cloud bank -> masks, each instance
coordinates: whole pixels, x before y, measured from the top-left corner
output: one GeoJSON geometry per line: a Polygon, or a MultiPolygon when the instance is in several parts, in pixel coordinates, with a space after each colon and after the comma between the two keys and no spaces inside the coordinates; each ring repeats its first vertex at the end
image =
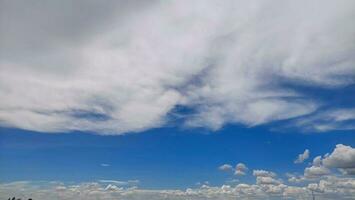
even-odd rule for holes
{"type": "Polygon", "coordinates": [[[209,199],[217,200],[248,199],[298,199],[296,200],[312,199],[311,191],[314,191],[317,198],[322,200],[341,199],[351,199],[355,193],[355,180],[352,178],[348,178],[332,176],[328,176],[315,183],[311,183],[304,186],[298,186],[286,185],[275,179],[270,177],[257,177],[257,184],[249,184],[241,183],[235,186],[225,185],[219,186],[208,186],[204,185],[199,188],[191,188],[184,190],[146,190],[135,187],[123,187],[112,184],[105,184],[98,182],[92,182],[76,184],[66,184],[58,182],[44,182],[38,183],[25,181],[0,184],[0,197],[5,200],[10,196],[14,196],[25,199],[30,197],[34,199],[43,200],[51,199],[56,200],[85,199],[89,200],[94,199],[116,199],[129,200],[142,199],[161,200],[165,199],[174,200],[182,200],[187,199],[196,200],[209,199]]]}
{"type": "MultiPolygon", "coordinates": [[[[355,194],[355,179],[352,173],[343,173],[343,169],[353,171],[355,167],[354,147],[338,144],[332,152],[325,155],[315,157],[311,166],[305,168],[303,176],[298,177],[291,173],[287,173],[288,180],[284,180],[282,176],[270,171],[261,169],[253,170],[253,175],[255,178],[255,183],[233,182],[227,179],[225,184],[220,186],[211,186],[208,182],[195,188],[188,188],[184,190],[151,190],[138,188],[140,181],[136,180],[121,181],[117,180],[101,180],[83,183],[71,184],[59,182],[34,182],[22,181],[7,183],[0,183],[0,199],[6,199],[12,196],[21,197],[22,199],[31,198],[39,200],[46,200],[51,199],[56,200],[87,199],[102,199],[109,200],[113,199],[132,200],[144,199],[159,200],[167,199],[172,200],[212,200],[247,199],[263,200],[264,199],[290,199],[301,200],[312,199],[312,192],[318,200],[325,200],[340,199],[338,200],[352,199],[355,194]],[[326,173],[321,172],[326,169],[326,173]]],[[[233,168],[227,167],[229,171],[233,168]]],[[[238,167],[244,169],[247,167],[238,167]]]]}
{"type": "MultiPolygon", "coordinates": [[[[233,1],[229,0],[215,1],[106,1],[102,4],[97,1],[62,1],[58,2],[10,1],[1,1],[0,33],[1,37],[0,58],[0,125],[43,132],[91,131],[103,134],[118,134],[140,131],[172,123],[172,118],[182,118],[184,127],[204,127],[216,130],[229,122],[253,126],[274,121],[297,118],[311,114],[324,104],[287,85],[297,85],[328,88],[343,87],[354,83],[355,67],[355,28],[353,24],[355,3],[351,0],[337,1],[328,0],[302,1],[233,1]],[[190,110],[187,114],[180,113],[178,107],[190,110]]],[[[338,120],[329,117],[329,123],[338,120]]],[[[340,126],[331,126],[334,130],[340,126]]]]}

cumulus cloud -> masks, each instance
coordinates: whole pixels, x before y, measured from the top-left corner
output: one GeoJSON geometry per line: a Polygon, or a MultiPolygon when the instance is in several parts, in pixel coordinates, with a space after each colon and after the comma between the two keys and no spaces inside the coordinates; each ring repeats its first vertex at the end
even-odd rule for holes
{"type": "Polygon", "coordinates": [[[353,84],[355,28],[353,24],[355,2],[350,0],[340,1],[325,0],[307,1],[285,1],[279,0],[247,1],[133,1],[121,0],[102,3],[95,1],[63,1],[59,2],[5,1],[1,2],[0,33],[1,37],[0,58],[0,125],[44,132],[83,131],[92,131],[104,134],[118,134],[141,131],[166,124],[180,106],[191,109],[192,113],[183,116],[184,125],[191,127],[207,127],[215,130],[227,123],[240,123],[250,127],[278,120],[290,119],[310,114],[318,108],[321,103],[283,83],[298,85],[311,85],[317,87],[335,87],[353,84]]]}
{"type": "Polygon", "coordinates": [[[121,187],[114,184],[105,184],[96,182],[82,183],[73,185],[57,182],[53,183],[45,182],[38,183],[34,182],[20,182],[4,183],[0,184],[0,199],[6,199],[10,196],[16,196],[23,199],[30,198],[41,200],[54,199],[68,200],[73,199],[84,199],[88,200],[101,199],[105,199],[109,200],[114,199],[130,200],[139,199],[161,200],[165,199],[174,200],[182,200],[186,199],[197,200],[222,200],[243,199],[253,199],[257,200],[268,199],[294,199],[296,200],[311,199],[311,191],[313,191],[318,199],[330,200],[333,199],[351,199],[355,193],[355,180],[351,178],[332,176],[327,176],[320,180],[304,186],[294,186],[286,185],[274,180],[270,177],[258,177],[261,178],[269,178],[271,179],[259,179],[259,183],[253,184],[240,183],[234,186],[229,185],[215,186],[208,186],[204,185],[197,188],[189,188],[185,190],[150,190],[140,189],[136,187],[121,187]]]}
{"type": "Polygon", "coordinates": [[[287,181],[291,183],[300,183],[306,181],[306,178],[303,176],[302,176],[295,174],[290,173],[286,173],[287,181]]]}
{"type": "Polygon", "coordinates": [[[322,176],[330,174],[330,170],[327,168],[323,166],[313,166],[305,168],[304,172],[304,176],[307,178],[318,178],[322,176]]]}
{"type": "Polygon", "coordinates": [[[253,175],[257,177],[276,177],[276,173],[264,170],[253,170],[253,175]]]}
{"type": "Polygon", "coordinates": [[[262,170],[253,170],[253,174],[256,178],[256,184],[259,185],[266,187],[268,187],[268,190],[273,193],[280,190],[282,186],[281,187],[277,187],[275,186],[279,186],[283,183],[281,182],[283,181],[276,179],[276,173],[270,171],[262,170]]]}
{"type": "Polygon", "coordinates": [[[303,153],[298,155],[297,159],[293,162],[297,164],[299,163],[302,163],[309,158],[309,155],[310,153],[308,149],[306,149],[303,153]]]}
{"type": "Polygon", "coordinates": [[[309,167],[305,168],[304,173],[305,178],[318,178],[322,176],[327,175],[331,173],[331,169],[336,169],[340,171],[344,174],[352,175],[355,174],[355,149],[350,146],[345,145],[341,144],[337,144],[332,153],[328,153],[323,156],[318,156],[314,158],[313,162],[311,167],[309,167]]]}
{"type": "MultiPolygon", "coordinates": [[[[314,158],[311,166],[305,168],[303,177],[296,174],[287,173],[288,183],[281,178],[278,178],[276,173],[262,169],[253,170],[253,176],[255,176],[255,183],[251,180],[246,183],[239,180],[230,180],[225,182],[226,184],[219,186],[212,186],[207,182],[197,184],[199,187],[176,190],[142,189],[137,186],[141,182],[137,180],[120,181],[122,180],[100,180],[92,182],[73,184],[58,182],[48,182],[44,181],[40,182],[22,181],[6,183],[0,183],[0,199],[6,199],[11,196],[15,196],[24,199],[30,198],[40,200],[54,199],[69,200],[73,199],[84,200],[104,199],[109,200],[117,199],[128,200],[146,199],[155,200],[161,200],[165,199],[174,200],[218,200],[251,199],[259,200],[270,199],[293,199],[297,200],[312,199],[312,192],[316,199],[329,200],[337,199],[341,200],[352,199],[355,194],[355,178],[349,174],[341,174],[336,170],[329,170],[333,168],[338,169],[353,169],[352,161],[353,153],[353,148],[342,144],[337,144],[332,153],[322,156],[318,156],[314,158]]],[[[235,169],[241,175],[245,175],[248,169],[244,163],[238,163],[235,169]]],[[[226,164],[221,166],[224,169],[231,170],[230,165],[226,164]]]]}
{"type": "Polygon", "coordinates": [[[233,169],[233,167],[229,164],[224,164],[220,166],[219,169],[219,170],[224,171],[232,171],[233,169]]]}
{"type": "Polygon", "coordinates": [[[312,166],[308,167],[305,168],[304,173],[304,177],[308,179],[317,178],[322,177],[322,176],[330,174],[331,172],[329,169],[322,164],[322,157],[320,156],[318,156],[313,159],[313,161],[312,166]]]}
{"type": "Polygon", "coordinates": [[[241,176],[245,175],[248,170],[247,166],[243,163],[239,163],[236,165],[235,172],[234,174],[237,175],[241,176]]]}
{"type": "Polygon", "coordinates": [[[313,160],[311,166],[304,168],[304,176],[299,176],[292,174],[288,173],[287,176],[289,182],[298,183],[311,179],[318,179],[324,176],[332,174],[332,169],[337,169],[345,175],[355,175],[355,149],[350,146],[345,145],[341,144],[337,144],[332,153],[328,153],[323,156],[316,156],[313,160]]]}
{"type": "Polygon", "coordinates": [[[331,154],[326,155],[324,159],[322,161],[324,165],[328,167],[341,169],[343,173],[350,174],[355,174],[355,148],[350,147],[352,146],[347,146],[342,144],[338,144],[331,154]]]}
{"type": "Polygon", "coordinates": [[[256,181],[257,184],[262,185],[277,185],[281,184],[281,181],[275,179],[271,177],[269,177],[257,176],[256,181]]]}

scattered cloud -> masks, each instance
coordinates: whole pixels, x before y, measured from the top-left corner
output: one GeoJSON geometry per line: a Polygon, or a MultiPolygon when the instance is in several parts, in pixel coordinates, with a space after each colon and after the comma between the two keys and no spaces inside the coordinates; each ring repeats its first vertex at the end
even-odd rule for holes
{"type": "MultiPolygon", "coordinates": [[[[5,1],[1,3],[0,32],[2,44],[0,50],[0,125],[43,132],[91,131],[101,134],[120,134],[145,130],[166,125],[178,106],[189,108],[194,112],[183,116],[183,125],[189,127],[205,127],[216,130],[229,122],[253,126],[280,120],[299,118],[312,115],[323,103],[287,85],[333,88],[354,84],[354,39],[355,27],[353,23],[355,3],[351,0],[338,1],[326,0],[306,1],[259,0],[243,1],[192,1],[184,0],[171,2],[159,1],[108,1],[105,5],[84,1],[73,3],[69,1],[49,2],[39,5],[29,1],[5,1]],[[21,12],[25,7],[27,12],[21,12]]],[[[355,117],[346,110],[339,118],[332,116],[324,122],[312,118],[306,122],[298,122],[303,127],[312,127],[311,130],[322,131],[337,129],[355,129],[347,122],[355,117]]]]}
{"type": "MultiPolygon", "coordinates": [[[[317,199],[328,200],[337,199],[341,200],[352,199],[355,193],[355,179],[350,173],[340,174],[338,170],[330,170],[333,169],[353,169],[353,154],[354,148],[339,143],[330,154],[315,157],[311,166],[305,168],[303,176],[291,173],[287,173],[288,183],[281,178],[274,172],[261,169],[253,170],[253,175],[255,178],[255,183],[245,183],[239,180],[233,179],[227,180],[224,185],[218,186],[211,186],[207,181],[196,184],[197,187],[184,190],[162,190],[142,189],[138,187],[139,181],[135,180],[122,181],[118,180],[101,180],[93,182],[74,184],[70,184],[59,182],[39,182],[23,181],[7,183],[0,183],[0,199],[6,199],[10,196],[16,196],[24,199],[29,198],[40,200],[55,199],[69,200],[72,199],[84,199],[88,200],[101,199],[118,199],[127,200],[142,199],[161,200],[165,199],[174,200],[182,200],[186,199],[197,200],[217,200],[250,199],[260,200],[267,199],[293,199],[297,200],[312,199],[312,192],[317,199]]],[[[239,163],[234,169],[244,175],[248,169],[245,164],[239,163]]],[[[231,169],[227,163],[225,168],[231,169]]]]}
{"type": "Polygon", "coordinates": [[[318,114],[311,115],[307,117],[301,118],[294,121],[293,126],[296,126],[304,130],[309,132],[314,131],[319,132],[323,132],[335,130],[355,130],[355,125],[354,127],[355,121],[355,108],[349,108],[345,109],[343,108],[341,109],[332,109],[317,113],[318,114]]]}
{"type": "Polygon", "coordinates": [[[313,191],[318,199],[330,200],[335,199],[344,200],[352,198],[355,192],[355,179],[346,177],[328,176],[318,181],[302,186],[296,186],[286,185],[270,177],[260,177],[255,184],[250,184],[240,183],[234,186],[228,185],[223,185],[219,187],[205,185],[195,188],[189,188],[185,190],[150,190],[140,189],[136,187],[122,187],[112,184],[106,184],[94,182],[72,185],[63,183],[47,184],[32,182],[20,183],[16,182],[12,183],[0,184],[0,198],[6,199],[10,196],[16,196],[20,198],[31,198],[39,200],[56,199],[70,200],[71,199],[84,199],[88,200],[101,199],[118,199],[127,200],[142,199],[161,200],[165,199],[174,200],[181,200],[185,199],[198,200],[219,200],[246,199],[253,199],[257,200],[268,199],[293,199],[298,200],[311,199],[312,196],[311,191],[313,191]]]}
{"type": "Polygon", "coordinates": [[[322,157],[320,156],[318,156],[313,159],[313,161],[312,166],[305,168],[304,172],[304,176],[306,179],[310,179],[322,177],[322,176],[330,174],[331,172],[329,169],[322,164],[322,157]]]}
{"type": "Polygon", "coordinates": [[[305,168],[304,172],[304,176],[307,178],[318,178],[322,176],[330,174],[330,170],[327,168],[323,166],[313,166],[305,168]]]}
{"type": "Polygon", "coordinates": [[[112,165],[109,164],[103,163],[99,165],[103,167],[108,167],[112,165]]]}
{"type": "Polygon", "coordinates": [[[232,165],[228,164],[224,164],[220,166],[219,169],[219,170],[224,171],[232,171],[233,169],[232,165]]]}
{"type": "Polygon", "coordinates": [[[324,159],[322,161],[324,165],[331,168],[335,168],[340,169],[343,173],[348,174],[355,174],[355,148],[350,147],[352,146],[347,146],[339,143],[331,154],[325,155],[324,159]]]}
{"type": "Polygon", "coordinates": [[[303,182],[307,180],[304,176],[302,176],[295,174],[290,173],[286,173],[286,177],[288,178],[287,181],[291,183],[299,183],[303,182]]]}
{"type": "Polygon", "coordinates": [[[318,178],[322,176],[327,175],[331,173],[331,169],[336,169],[343,173],[344,174],[353,175],[355,171],[355,149],[350,146],[345,145],[341,144],[337,144],[335,148],[332,153],[325,154],[322,158],[322,156],[318,156],[314,158],[312,166],[305,169],[304,174],[305,178],[318,178]]]}
{"type": "Polygon", "coordinates": [[[257,176],[256,179],[256,183],[259,185],[280,185],[281,183],[282,182],[271,177],[269,177],[257,176]]]}
{"type": "Polygon", "coordinates": [[[248,169],[244,163],[238,163],[235,168],[235,173],[233,174],[240,176],[246,175],[246,173],[248,170],[248,169]]]}
{"type": "Polygon", "coordinates": [[[297,159],[293,162],[297,164],[299,163],[302,163],[309,158],[309,155],[310,153],[308,149],[306,149],[303,153],[298,155],[297,159]]]}
{"type": "MultiPolygon", "coordinates": [[[[282,181],[276,179],[277,174],[273,172],[264,170],[253,170],[253,176],[257,177],[256,178],[256,184],[259,185],[281,185],[282,183],[282,181]]],[[[268,188],[273,190],[277,188],[273,187],[272,188],[268,188]]],[[[280,189],[279,187],[278,189],[280,189]]]]}
{"type": "Polygon", "coordinates": [[[253,176],[260,177],[276,177],[276,173],[264,170],[253,170],[253,176]]]}

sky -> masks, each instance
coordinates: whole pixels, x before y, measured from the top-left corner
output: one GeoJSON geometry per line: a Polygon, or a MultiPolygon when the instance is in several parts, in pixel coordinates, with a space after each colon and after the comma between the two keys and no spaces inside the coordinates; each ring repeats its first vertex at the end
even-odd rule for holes
{"type": "Polygon", "coordinates": [[[192,199],[311,199],[313,194],[318,199],[352,199],[355,195],[355,31],[355,2],[351,0],[334,1],[330,0],[253,0],[249,1],[229,0],[164,1],[114,0],[101,1],[95,0],[62,1],[0,0],[0,197],[6,199],[13,196],[43,200],[48,199],[192,199]]]}

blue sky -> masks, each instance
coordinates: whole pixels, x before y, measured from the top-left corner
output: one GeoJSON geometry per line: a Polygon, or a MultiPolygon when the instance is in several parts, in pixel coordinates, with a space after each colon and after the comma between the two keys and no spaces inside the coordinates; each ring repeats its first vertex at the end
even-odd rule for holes
{"type": "MultiPolygon", "coordinates": [[[[309,148],[311,156],[327,154],[338,143],[355,146],[355,139],[350,131],[336,131],[318,134],[306,134],[295,132],[282,133],[276,132],[270,132],[268,126],[252,128],[248,128],[237,126],[228,126],[214,133],[200,130],[180,130],[176,128],[166,128],[150,130],[140,134],[117,136],[101,136],[82,133],[56,134],[45,134],[6,128],[1,128],[1,180],[7,182],[24,180],[49,181],[61,180],[67,182],[95,181],[100,180],[140,180],[140,186],[144,188],[161,189],[182,189],[188,187],[197,187],[196,183],[208,181],[213,185],[221,185],[229,179],[237,178],[231,173],[224,173],[218,170],[219,166],[225,163],[230,163],[234,165],[240,162],[246,163],[251,169],[267,169],[282,175],[288,172],[302,173],[307,163],[298,165],[293,163],[298,154],[309,148]],[[100,165],[104,163],[110,165],[106,167],[100,165]]],[[[247,182],[254,182],[251,174],[240,179],[247,182]]]]}
{"type": "Polygon", "coordinates": [[[194,0],[165,1],[155,0],[138,1],[126,0],[109,0],[104,2],[96,0],[31,1],[0,1],[0,199],[15,195],[25,199],[32,197],[39,200],[92,199],[208,200],[251,199],[309,199],[315,194],[318,200],[349,199],[355,196],[355,59],[355,27],[353,21],[355,17],[355,2],[351,0],[336,1],[330,0],[249,0],[194,0]]]}

